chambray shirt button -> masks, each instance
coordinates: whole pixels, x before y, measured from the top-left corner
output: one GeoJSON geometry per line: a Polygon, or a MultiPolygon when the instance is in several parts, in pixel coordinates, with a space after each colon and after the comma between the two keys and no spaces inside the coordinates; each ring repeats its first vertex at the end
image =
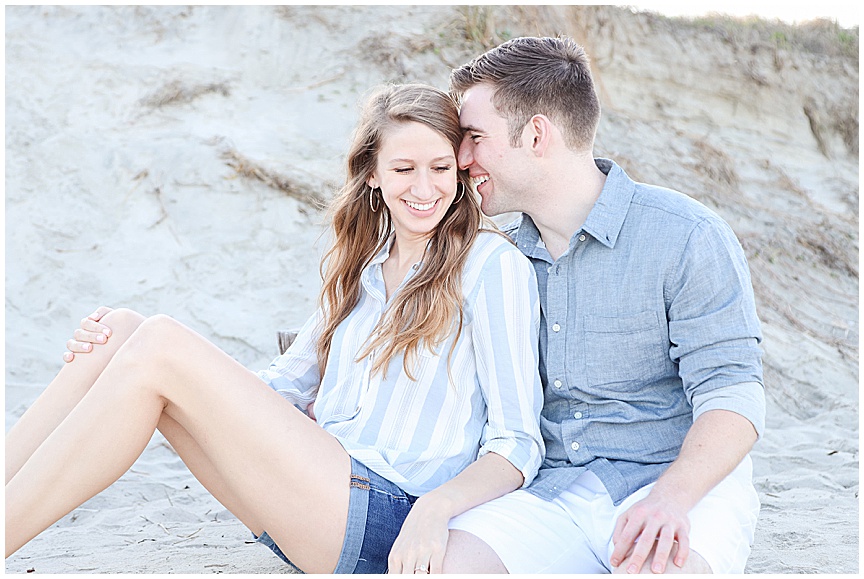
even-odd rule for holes
{"type": "Polygon", "coordinates": [[[553,382],[555,388],[560,388],[562,387],[562,383],[561,380],[555,380],[554,383],[553,382]]]}
{"type": "Polygon", "coordinates": [[[561,327],[559,324],[555,323],[554,325],[553,323],[552,330],[556,333],[560,331],[561,327]]]}
{"type": "Polygon", "coordinates": [[[572,442],[571,445],[572,450],[576,451],[580,448],[580,444],[577,442],[572,442]]]}
{"type": "Polygon", "coordinates": [[[577,411],[577,412],[574,413],[574,418],[576,419],[580,419],[584,416],[583,415],[582,413],[577,411]]]}
{"type": "Polygon", "coordinates": [[[584,241],[586,240],[586,236],[583,234],[582,233],[579,237],[579,241],[584,241]]]}

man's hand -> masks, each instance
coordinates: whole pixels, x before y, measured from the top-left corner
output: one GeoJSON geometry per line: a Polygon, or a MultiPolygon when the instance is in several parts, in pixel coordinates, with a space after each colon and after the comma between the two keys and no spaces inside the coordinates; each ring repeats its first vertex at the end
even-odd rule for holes
{"type": "Polygon", "coordinates": [[[615,568],[627,559],[626,573],[639,573],[652,550],[656,546],[651,569],[652,573],[664,573],[676,540],[679,546],[672,562],[680,568],[685,564],[689,553],[689,534],[690,524],[687,515],[688,510],[674,497],[662,496],[655,488],[647,497],[636,503],[621,515],[617,521],[613,536],[613,543],[615,547],[611,556],[611,563],[615,568]]]}
{"type": "Polygon", "coordinates": [[[639,573],[652,550],[656,547],[651,567],[653,573],[665,573],[670,554],[674,555],[673,563],[679,568],[685,565],[690,554],[689,537],[690,526],[688,513],[707,493],[736,467],[751,449],[757,437],[753,424],[746,418],[734,412],[718,409],[704,412],[694,422],[686,436],[678,457],[657,481],[647,497],[636,503],[618,518],[613,535],[614,549],[609,562],[616,568],[627,560],[627,573],[639,573]]]}

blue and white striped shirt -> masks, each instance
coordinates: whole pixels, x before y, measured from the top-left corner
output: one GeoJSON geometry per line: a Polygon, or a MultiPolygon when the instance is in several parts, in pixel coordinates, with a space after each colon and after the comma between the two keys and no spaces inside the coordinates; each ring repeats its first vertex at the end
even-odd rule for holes
{"type": "MultiPolygon", "coordinates": [[[[534,269],[520,251],[500,235],[482,231],[471,248],[462,276],[464,322],[450,362],[451,368],[448,375],[448,354],[455,338],[455,332],[439,345],[435,355],[421,344],[412,382],[403,369],[403,354],[392,357],[385,378],[380,372],[371,376],[371,357],[357,361],[357,357],[388,306],[381,264],[388,258],[392,239],[362,273],[360,301],[334,334],[323,380],[320,376],[315,345],[319,330],[320,310],[306,322],[290,349],[257,375],[303,412],[313,403],[316,420],[326,431],[335,436],[351,456],[411,494],[420,496],[455,477],[478,457],[492,451],[507,459],[523,474],[525,487],[533,480],[543,459],[544,447],[539,427],[542,393],[538,369],[539,300],[534,269]]],[[[412,267],[399,289],[417,273],[412,267]]]]}

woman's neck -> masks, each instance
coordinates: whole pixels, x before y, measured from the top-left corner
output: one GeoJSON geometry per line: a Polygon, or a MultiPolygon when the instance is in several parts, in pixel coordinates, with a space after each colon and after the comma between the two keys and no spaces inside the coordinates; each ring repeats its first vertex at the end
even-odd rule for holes
{"type": "Polygon", "coordinates": [[[388,302],[392,295],[402,282],[412,266],[421,261],[428,243],[428,238],[419,238],[407,239],[396,235],[391,246],[388,259],[382,264],[382,272],[384,279],[386,291],[386,298],[388,302]]]}
{"type": "Polygon", "coordinates": [[[428,237],[415,237],[401,236],[396,234],[390,249],[388,260],[400,270],[407,268],[422,260],[424,254],[429,241],[428,237]]]}

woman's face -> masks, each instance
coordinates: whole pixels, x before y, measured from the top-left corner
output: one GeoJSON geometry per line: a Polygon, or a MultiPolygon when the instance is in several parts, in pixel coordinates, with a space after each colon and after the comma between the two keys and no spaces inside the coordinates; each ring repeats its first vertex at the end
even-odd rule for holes
{"type": "Polygon", "coordinates": [[[457,185],[457,167],[454,149],[444,136],[424,124],[416,122],[405,122],[392,127],[385,133],[376,168],[368,182],[370,186],[381,189],[383,201],[389,208],[397,239],[410,239],[427,238],[443,218],[455,197],[457,185]]]}

